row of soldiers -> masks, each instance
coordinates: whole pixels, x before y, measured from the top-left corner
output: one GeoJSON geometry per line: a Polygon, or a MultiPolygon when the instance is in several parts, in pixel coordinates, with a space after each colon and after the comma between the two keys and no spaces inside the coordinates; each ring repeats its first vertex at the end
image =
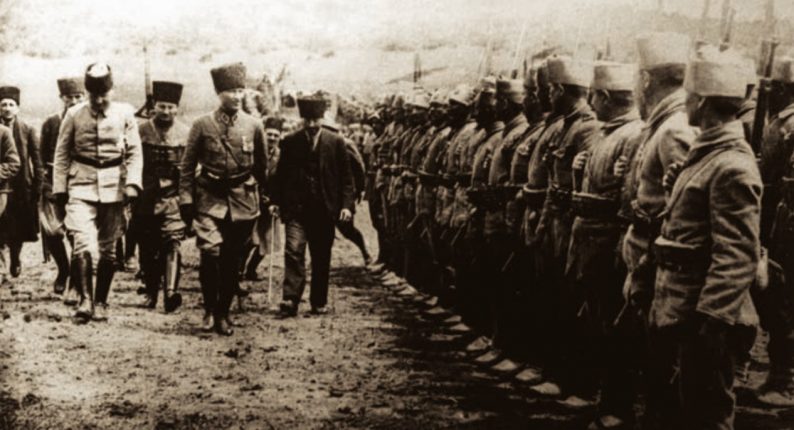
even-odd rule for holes
{"type": "Polygon", "coordinates": [[[763,146],[756,154],[749,144],[757,79],[752,62],[731,51],[699,44],[694,53],[688,36],[654,32],[637,39],[638,64],[595,62],[555,54],[534,66],[523,80],[486,77],[475,88],[465,85],[428,95],[424,90],[389,97],[368,118],[378,136],[369,146],[368,191],[371,217],[378,234],[380,253],[373,268],[387,285],[396,286],[404,296],[420,289],[430,317],[447,317],[451,332],[479,334],[466,348],[475,362],[529,385],[537,395],[558,398],[571,407],[585,406],[597,395],[599,412],[589,428],[634,428],[637,391],[644,392],[643,428],[733,428],[734,382],[744,382],[758,323],[769,333],[770,372],[756,397],[768,406],[794,407],[794,325],[791,220],[792,145],[794,136],[794,59],[785,57],[775,60],[763,146]],[[645,382],[639,391],[636,374],[645,382]]]}

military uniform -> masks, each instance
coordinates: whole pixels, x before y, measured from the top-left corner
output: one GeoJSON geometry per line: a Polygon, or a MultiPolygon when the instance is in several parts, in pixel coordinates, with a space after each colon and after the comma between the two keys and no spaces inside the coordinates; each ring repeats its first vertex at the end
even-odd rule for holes
{"type": "MultiPolygon", "coordinates": [[[[94,300],[101,305],[100,319],[104,319],[108,295],[116,265],[115,242],[124,233],[126,222],[125,204],[127,200],[127,188],[142,189],[142,156],[140,139],[132,105],[113,102],[98,110],[87,101],[68,109],[63,119],[55,151],[53,173],[53,194],[67,196],[65,225],[72,239],[72,265],[77,264],[77,269],[72,273],[79,274],[80,281],[75,283],[82,297],[78,315],[83,318],[94,317],[94,300]],[[91,275],[93,257],[98,257],[96,294],[94,298],[91,275]]],[[[109,67],[99,64],[91,65],[86,74],[85,84],[90,93],[105,94],[113,86],[109,67]]]]}
{"type": "MultiPolygon", "coordinates": [[[[259,216],[261,199],[260,189],[264,189],[267,173],[267,160],[264,133],[261,121],[241,111],[229,112],[219,109],[196,119],[191,126],[180,170],[179,197],[184,213],[192,212],[195,218],[191,221],[201,255],[199,279],[201,284],[205,311],[205,321],[208,326],[212,318],[216,329],[223,334],[230,334],[228,315],[233,296],[239,287],[238,269],[241,263],[246,239],[250,236],[255,219],[259,216]]],[[[219,67],[212,70],[213,81],[217,92],[245,87],[245,68],[240,62],[219,67]]]]}
{"type": "MultiPolygon", "coordinates": [[[[134,210],[139,230],[138,242],[141,249],[141,256],[140,260],[147,292],[146,307],[152,308],[156,306],[159,288],[163,285],[165,308],[167,312],[175,310],[181,303],[181,296],[177,291],[180,275],[180,242],[184,237],[186,228],[179,210],[179,169],[188,135],[188,127],[177,121],[167,124],[155,118],[142,121],[139,127],[142,144],[144,163],[142,180],[143,189],[134,210]]],[[[182,85],[177,83],[156,81],[153,84],[154,101],[162,101],[178,105],[181,97],[182,85]]]]}
{"type": "MultiPolygon", "coordinates": [[[[14,142],[11,130],[4,126],[0,125],[0,217],[4,213],[6,208],[8,195],[11,191],[9,181],[18,173],[20,166],[20,160],[14,142]]],[[[0,284],[6,282],[4,278],[7,270],[5,260],[0,257],[0,284]]]]}

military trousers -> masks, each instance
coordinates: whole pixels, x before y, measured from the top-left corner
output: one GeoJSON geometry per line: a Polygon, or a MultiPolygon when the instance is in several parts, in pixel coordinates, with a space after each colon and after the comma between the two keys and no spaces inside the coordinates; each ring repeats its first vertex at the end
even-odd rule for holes
{"type": "Polygon", "coordinates": [[[127,226],[127,213],[124,203],[120,202],[107,203],[91,202],[71,197],[66,206],[66,213],[64,222],[69,235],[72,237],[73,255],[80,255],[85,252],[89,252],[94,260],[99,259],[114,262],[116,261],[116,242],[124,233],[127,226]]]}
{"type": "MultiPolygon", "coordinates": [[[[0,281],[6,275],[8,274],[8,264],[4,249],[5,247],[5,243],[0,242],[0,281]]],[[[4,213],[7,206],[8,193],[0,193],[0,218],[4,213]]],[[[0,233],[0,238],[4,237],[0,233]]]]}
{"type": "Polygon", "coordinates": [[[299,217],[293,219],[285,220],[285,271],[283,285],[283,298],[296,304],[300,302],[304,292],[306,280],[306,251],[307,245],[311,258],[311,275],[310,302],[312,307],[323,307],[327,305],[331,252],[335,236],[335,221],[324,211],[303,214],[299,217]]]}

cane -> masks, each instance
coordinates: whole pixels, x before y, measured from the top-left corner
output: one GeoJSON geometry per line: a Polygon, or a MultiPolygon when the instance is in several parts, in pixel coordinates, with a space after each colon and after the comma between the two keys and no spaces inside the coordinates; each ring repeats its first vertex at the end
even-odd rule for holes
{"type": "Polygon", "coordinates": [[[273,272],[274,260],[275,246],[276,224],[276,216],[272,214],[271,219],[271,229],[270,246],[269,259],[268,282],[268,303],[272,305],[273,300],[272,297],[273,272]]]}

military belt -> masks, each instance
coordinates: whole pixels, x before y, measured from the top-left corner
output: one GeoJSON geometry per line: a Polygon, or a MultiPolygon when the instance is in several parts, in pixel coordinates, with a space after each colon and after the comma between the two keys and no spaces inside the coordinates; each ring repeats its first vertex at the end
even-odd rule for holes
{"type": "Polygon", "coordinates": [[[436,175],[435,175],[419,171],[419,178],[422,185],[426,187],[437,187],[440,183],[440,178],[436,175]]]}
{"type": "Polygon", "coordinates": [[[571,205],[574,215],[584,218],[604,220],[618,220],[617,215],[619,208],[619,202],[613,199],[593,194],[574,192],[571,198],[571,205]]]}
{"type": "Polygon", "coordinates": [[[641,236],[652,239],[658,236],[661,229],[662,220],[659,218],[652,218],[644,214],[634,203],[632,204],[633,212],[631,218],[631,222],[634,232],[641,236]]]}
{"type": "Polygon", "coordinates": [[[470,186],[471,182],[471,174],[469,173],[467,174],[457,174],[455,179],[458,185],[465,187],[466,187],[470,186]]]}
{"type": "Polygon", "coordinates": [[[706,247],[681,244],[670,240],[664,239],[653,244],[652,251],[656,262],[660,268],[671,271],[681,273],[701,274],[706,272],[710,264],[710,255],[706,247]]]}
{"type": "Polygon", "coordinates": [[[449,189],[453,189],[456,183],[455,179],[453,176],[445,174],[441,177],[439,177],[440,184],[444,186],[449,189]]]}
{"type": "Polygon", "coordinates": [[[571,191],[552,186],[548,190],[548,197],[553,208],[559,210],[563,211],[570,208],[571,200],[571,191]]]}
{"type": "Polygon", "coordinates": [[[524,186],[521,190],[523,197],[527,205],[527,207],[533,210],[539,210],[543,207],[545,200],[547,196],[547,189],[543,188],[531,188],[524,186]]]}
{"type": "Polygon", "coordinates": [[[241,173],[234,175],[221,175],[208,169],[203,165],[200,176],[208,181],[208,184],[214,189],[219,191],[226,190],[239,186],[248,180],[251,176],[250,171],[241,173]]]}
{"type": "Polygon", "coordinates": [[[74,155],[73,160],[79,163],[91,166],[97,168],[107,168],[119,166],[123,163],[123,157],[121,156],[115,158],[104,160],[99,160],[89,157],[78,155],[74,155]]]}

